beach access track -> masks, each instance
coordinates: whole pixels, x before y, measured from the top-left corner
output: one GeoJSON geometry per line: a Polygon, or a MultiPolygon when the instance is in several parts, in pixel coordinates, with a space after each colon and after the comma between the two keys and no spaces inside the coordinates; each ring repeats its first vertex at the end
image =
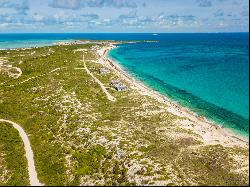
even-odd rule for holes
{"type": "Polygon", "coordinates": [[[95,81],[95,82],[99,84],[102,90],[106,95],[108,100],[112,101],[113,102],[117,101],[116,100],[116,98],[111,95],[107,90],[106,88],[101,81],[94,76],[89,70],[86,65],[84,58],[84,53],[83,56],[83,60],[82,58],[84,66],[84,67],[88,75],[89,74],[95,81]]]}
{"type": "Polygon", "coordinates": [[[20,136],[24,144],[25,151],[25,155],[28,163],[28,170],[30,185],[33,186],[42,186],[44,185],[40,183],[37,177],[37,173],[35,168],[33,152],[31,148],[30,142],[28,137],[26,133],[25,132],[22,127],[14,122],[10,121],[11,120],[0,119],[0,122],[3,122],[11,124],[19,133],[20,136]]]}

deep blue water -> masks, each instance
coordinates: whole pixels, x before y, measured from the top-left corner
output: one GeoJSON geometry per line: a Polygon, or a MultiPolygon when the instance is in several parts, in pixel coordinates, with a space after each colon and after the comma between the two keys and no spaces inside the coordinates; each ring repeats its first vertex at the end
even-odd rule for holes
{"type": "Polygon", "coordinates": [[[148,43],[124,44],[113,50],[108,55],[115,60],[127,71],[132,75],[153,89],[173,99],[179,103],[208,118],[224,126],[240,133],[248,136],[249,132],[249,45],[248,41],[249,33],[199,34],[161,34],[157,35],[149,34],[90,34],[71,33],[67,34],[0,34],[0,48],[8,48],[29,47],[50,45],[56,41],[86,39],[117,40],[158,40],[158,43],[148,43]]]}

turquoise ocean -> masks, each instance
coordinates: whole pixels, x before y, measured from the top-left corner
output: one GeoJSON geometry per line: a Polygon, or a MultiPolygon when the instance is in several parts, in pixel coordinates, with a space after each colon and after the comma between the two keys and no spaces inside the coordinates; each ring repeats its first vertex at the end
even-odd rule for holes
{"type": "Polygon", "coordinates": [[[152,89],[170,98],[181,105],[187,107],[193,111],[220,125],[246,137],[249,137],[249,42],[248,44],[249,33],[234,33],[184,34],[153,34],[149,33],[141,34],[90,34],[75,33],[59,34],[55,33],[53,34],[0,34],[0,49],[26,47],[44,46],[51,45],[55,42],[82,39],[117,40],[155,40],[160,41],[151,43],[145,42],[130,44],[121,44],[116,48],[109,52],[109,57],[118,63],[126,71],[132,76],[139,80],[152,89]]]}
{"type": "Polygon", "coordinates": [[[249,54],[248,33],[231,33],[229,34],[162,34],[154,35],[155,40],[159,40],[159,43],[148,43],[126,44],[120,45],[109,53],[109,57],[119,63],[124,70],[128,72],[134,77],[153,89],[172,99],[181,105],[187,107],[193,111],[220,125],[246,137],[249,137],[249,54]]]}

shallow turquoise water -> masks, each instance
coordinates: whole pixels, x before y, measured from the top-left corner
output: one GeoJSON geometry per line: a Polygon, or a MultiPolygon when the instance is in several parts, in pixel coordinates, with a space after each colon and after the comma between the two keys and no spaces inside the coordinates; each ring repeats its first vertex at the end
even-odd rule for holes
{"type": "Polygon", "coordinates": [[[128,72],[147,85],[163,94],[168,96],[181,104],[190,108],[194,111],[205,116],[210,119],[245,136],[249,135],[249,72],[248,33],[241,33],[235,34],[159,34],[156,38],[160,43],[150,43],[124,44],[113,50],[108,55],[115,60],[128,72]]]}
{"type": "Polygon", "coordinates": [[[0,49],[5,49],[22,48],[37,47],[48,46],[53,45],[54,42],[58,42],[62,40],[44,40],[34,39],[32,40],[33,39],[26,41],[21,40],[7,41],[0,41],[0,49]]]}

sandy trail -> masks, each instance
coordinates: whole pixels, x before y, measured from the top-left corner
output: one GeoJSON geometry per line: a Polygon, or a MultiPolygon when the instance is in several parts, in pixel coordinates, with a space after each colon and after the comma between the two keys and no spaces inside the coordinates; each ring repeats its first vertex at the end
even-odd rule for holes
{"type": "MultiPolygon", "coordinates": [[[[57,68],[52,70],[47,73],[46,73],[39,75],[31,77],[27,79],[16,84],[6,86],[9,87],[14,87],[22,84],[31,80],[41,77],[45,76],[45,75],[53,73],[62,69],[66,69],[66,67],[61,67],[63,68],[57,68]]],[[[0,84],[0,85],[4,85],[6,82],[5,80],[5,82],[0,84]]]]}
{"type": "Polygon", "coordinates": [[[102,90],[106,95],[109,100],[115,102],[116,100],[116,98],[111,95],[107,90],[106,88],[101,81],[94,76],[89,70],[86,65],[84,58],[84,54],[83,57],[83,61],[86,72],[95,80],[95,82],[99,84],[102,90]]]}
{"type": "Polygon", "coordinates": [[[40,183],[37,177],[37,173],[35,168],[33,156],[33,152],[31,148],[30,142],[27,135],[20,125],[17,124],[11,121],[3,119],[0,119],[0,122],[5,122],[11,124],[17,130],[18,130],[20,136],[24,144],[25,151],[26,153],[25,155],[27,159],[28,163],[28,169],[30,184],[33,186],[42,186],[44,185],[40,183]]]}

